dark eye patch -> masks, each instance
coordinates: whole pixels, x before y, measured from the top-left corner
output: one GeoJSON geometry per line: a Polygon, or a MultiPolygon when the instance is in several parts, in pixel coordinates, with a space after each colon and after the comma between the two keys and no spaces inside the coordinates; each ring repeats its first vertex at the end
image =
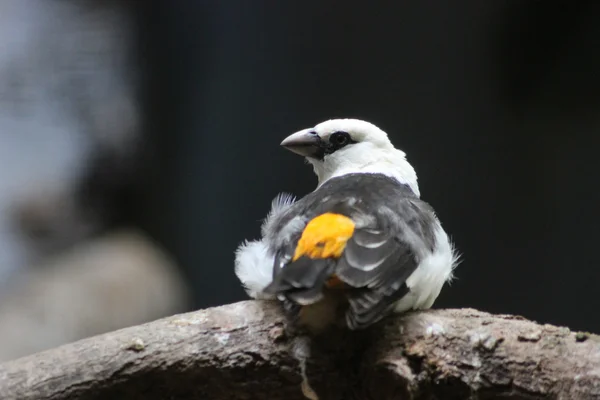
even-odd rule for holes
{"type": "Polygon", "coordinates": [[[348,132],[341,131],[337,131],[330,135],[328,143],[323,142],[325,148],[324,155],[330,154],[350,144],[358,143],[353,140],[348,132]]]}
{"type": "Polygon", "coordinates": [[[330,141],[330,146],[336,149],[342,148],[343,147],[347,145],[351,140],[350,135],[346,132],[338,131],[340,132],[335,132],[330,135],[329,143],[330,141]]]}
{"type": "Polygon", "coordinates": [[[352,139],[349,133],[342,131],[338,131],[331,134],[328,141],[320,140],[318,144],[319,152],[314,156],[318,159],[323,160],[325,156],[331,154],[340,149],[350,144],[358,143],[352,139]]]}

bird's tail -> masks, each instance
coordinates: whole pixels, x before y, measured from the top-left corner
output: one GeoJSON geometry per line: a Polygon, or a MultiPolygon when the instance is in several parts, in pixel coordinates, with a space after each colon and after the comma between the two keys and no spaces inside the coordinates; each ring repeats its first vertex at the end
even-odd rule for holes
{"type": "Polygon", "coordinates": [[[334,261],[330,259],[313,259],[303,256],[282,268],[269,285],[263,289],[263,293],[273,295],[282,296],[300,305],[307,305],[315,303],[323,298],[323,289],[327,282],[331,277],[334,271],[334,261]]]}

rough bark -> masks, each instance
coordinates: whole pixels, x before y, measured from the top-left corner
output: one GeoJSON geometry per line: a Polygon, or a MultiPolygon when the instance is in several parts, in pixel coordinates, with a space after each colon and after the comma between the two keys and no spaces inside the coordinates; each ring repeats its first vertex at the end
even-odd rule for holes
{"type": "MultiPolygon", "coordinates": [[[[494,315],[470,309],[417,312],[391,318],[372,329],[360,332],[332,332],[320,338],[313,338],[306,368],[309,383],[321,400],[330,399],[591,399],[600,398],[600,337],[590,334],[572,332],[566,328],[537,324],[516,316],[494,315]]],[[[305,338],[289,333],[278,305],[269,302],[247,301],[171,317],[94,337],[9,362],[0,365],[0,399],[146,399],[302,399],[302,356],[308,353],[300,345],[305,338]]]]}

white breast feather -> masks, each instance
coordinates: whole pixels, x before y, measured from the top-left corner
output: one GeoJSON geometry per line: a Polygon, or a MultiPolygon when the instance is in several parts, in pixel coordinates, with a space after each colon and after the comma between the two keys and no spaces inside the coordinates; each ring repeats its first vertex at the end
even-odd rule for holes
{"type": "Polygon", "coordinates": [[[410,288],[410,292],[396,303],[394,308],[395,312],[400,313],[412,309],[427,309],[431,307],[436,299],[439,295],[444,283],[452,281],[453,275],[453,270],[458,265],[459,257],[448,237],[438,221],[436,221],[435,234],[436,244],[433,252],[423,258],[418,267],[406,281],[407,286],[410,288]]]}
{"type": "Polygon", "coordinates": [[[275,297],[270,297],[262,294],[262,290],[271,282],[274,257],[269,255],[267,245],[262,241],[246,241],[240,245],[236,251],[235,264],[235,272],[242,284],[245,290],[250,297],[256,299],[272,299],[275,297]]]}
{"type": "Polygon", "coordinates": [[[271,209],[263,222],[261,229],[263,237],[260,241],[246,241],[241,244],[236,251],[235,256],[235,273],[249,296],[256,299],[272,299],[275,297],[264,295],[262,291],[272,280],[272,271],[274,260],[274,256],[268,253],[268,246],[265,242],[264,236],[270,231],[274,217],[287,209],[295,200],[294,196],[286,193],[280,193],[272,202],[271,209]]]}

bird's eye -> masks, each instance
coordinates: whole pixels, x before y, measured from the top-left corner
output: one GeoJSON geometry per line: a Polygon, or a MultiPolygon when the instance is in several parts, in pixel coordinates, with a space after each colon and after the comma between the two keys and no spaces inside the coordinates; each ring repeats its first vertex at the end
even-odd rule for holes
{"type": "Polygon", "coordinates": [[[350,142],[350,136],[347,132],[343,132],[339,131],[334,133],[330,136],[330,143],[338,148],[342,147],[346,145],[350,142]]]}

